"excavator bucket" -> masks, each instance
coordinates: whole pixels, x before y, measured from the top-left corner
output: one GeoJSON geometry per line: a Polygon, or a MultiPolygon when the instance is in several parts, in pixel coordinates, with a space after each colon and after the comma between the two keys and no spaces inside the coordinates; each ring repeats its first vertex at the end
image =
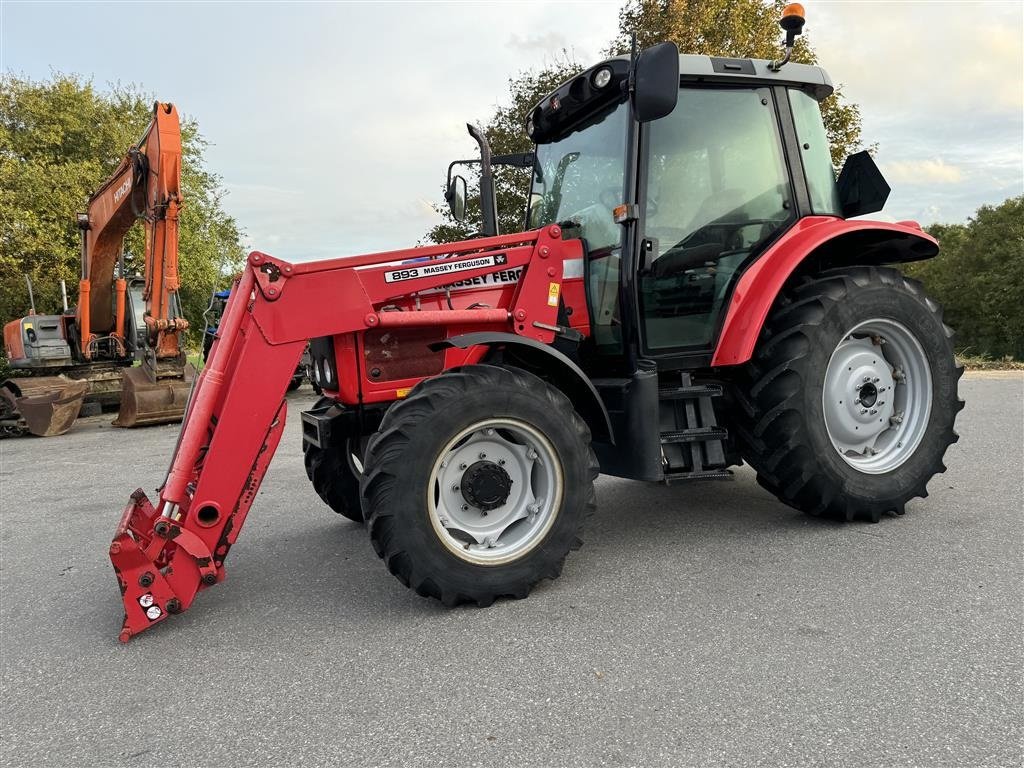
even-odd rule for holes
{"type": "Polygon", "coordinates": [[[158,378],[155,383],[141,366],[125,370],[122,381],[121,398],[118,416],[112,424],[119,427],[130,427],[178,422],[183,418],[191,387],[196,376],[196,369],[190,364],[185,364],[182,377],[158,378]]]}
{"type": "Polygon", "coordinates": [[[54,436],[66,433],[77,418],[88,388],[88,381],[69,379],[62,376],[30,377],[6,380],[0,386],[0,419],[4,431],[10,434],[23,434],[27,432],[39,436],[54,436]]]}

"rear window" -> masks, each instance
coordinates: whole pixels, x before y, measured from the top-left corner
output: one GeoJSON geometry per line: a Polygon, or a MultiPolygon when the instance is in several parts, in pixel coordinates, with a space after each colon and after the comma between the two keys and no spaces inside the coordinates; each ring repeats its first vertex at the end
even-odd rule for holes
{"type": "Polygon", "coordinates": [[[788,93],[800,146],[805,176],[809,191],[812,209],[815,214],[841,216],[841,205],[839,200],[829,146],[818,102],[805,92],[793,89],[788,93]]]}

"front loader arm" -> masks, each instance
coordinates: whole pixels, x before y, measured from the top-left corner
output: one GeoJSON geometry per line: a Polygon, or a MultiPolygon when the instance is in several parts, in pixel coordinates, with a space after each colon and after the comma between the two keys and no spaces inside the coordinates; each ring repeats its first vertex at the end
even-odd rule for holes
{"type": "Polygon", "coordinates": [[[581,257],[580,241],[562,241],[558,226],[539,231],[405,251],[295,265],[255,252],[232,292],[208,360],[194,387],[170,468],[155,507],[140,489],[131,495],[109,551],[123,597],[125,618],[120,637],[124,642],[155,623],[190,606],[199,591],[224,579],[224,560],[236,540],[281,437],[287,410],[285,391],[309,338],[360,332],[377,327],[441,326],[453,332],[500,329],[548,343],[554,339],[564,259],[581,257]],[[523,273],[510,306],[392,312],[395,300],[415,292],[439,288],[455,279],[479,278],[497,269],[523,267],[523,273]]]}

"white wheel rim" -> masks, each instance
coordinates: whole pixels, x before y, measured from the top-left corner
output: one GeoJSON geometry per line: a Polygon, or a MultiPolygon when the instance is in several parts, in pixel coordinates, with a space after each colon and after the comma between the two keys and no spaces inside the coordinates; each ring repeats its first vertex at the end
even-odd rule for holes
{"type": "Polygon", "coordinates": [[[872,319],[860,323],[845,334],[831,356],[825,375],[822,398],[825,425],[834,449],[848,465],[865,474],[882,474],[898,468],[914,454],[926,431],[930,415],[932,386],[930,368],[922,346],[906,326],[892,319],[872,319]]]}
{"type": "Polygon", "coordinates": [[[523,557],[543,540],[553,524],[562,503],[563,489],[562,466],[550,441],[533,427],[519,420],[497,418],[480,421],[462,430],[443,447],[433,465],[427,488],[428,513],[433,529],[444,546],[459,558],[478,565],[501,565],[523,557]],[[465,489],[473,470],[483,466],[488,473],[507,478],[507,497],[498,505],[487,510],[475,505],[472,492],[467,498],[465,489]]]}

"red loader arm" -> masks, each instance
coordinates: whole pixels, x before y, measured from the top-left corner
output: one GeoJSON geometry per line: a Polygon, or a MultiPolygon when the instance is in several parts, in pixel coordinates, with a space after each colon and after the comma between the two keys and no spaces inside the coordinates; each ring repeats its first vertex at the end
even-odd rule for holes
{"type": "MultiPolygon", "coordinates": [[[[559,227],[553,225],[539,231],[367,256],[293,265],[254,251],[229,301],[208,360],[193,389],[172,463],[155,507],[140,489],[131,495],[109,551],[123,597],[125,618],[120,638],[123,642],[171,614],[189,608],[199,591],[224,579],[224,560],[236,540],[286,424],[286,388],[309,338],[353,334],[388,326],[442,327],[447,336],[479,330],[502,330],[547,343],[554,340],[564,260],[583,255],[580,241],[562,241],[559,227]],[[516,267],[524,270],[508,306],[456,308],[450,303],[439,309],[388,311],[414,294],[516,267]]],[[[478,359],[483,349],[445,350],[445,369],[478,359]]],[[[338,376],[357,376],[356,371],[341,371],[338,376]]]]}

